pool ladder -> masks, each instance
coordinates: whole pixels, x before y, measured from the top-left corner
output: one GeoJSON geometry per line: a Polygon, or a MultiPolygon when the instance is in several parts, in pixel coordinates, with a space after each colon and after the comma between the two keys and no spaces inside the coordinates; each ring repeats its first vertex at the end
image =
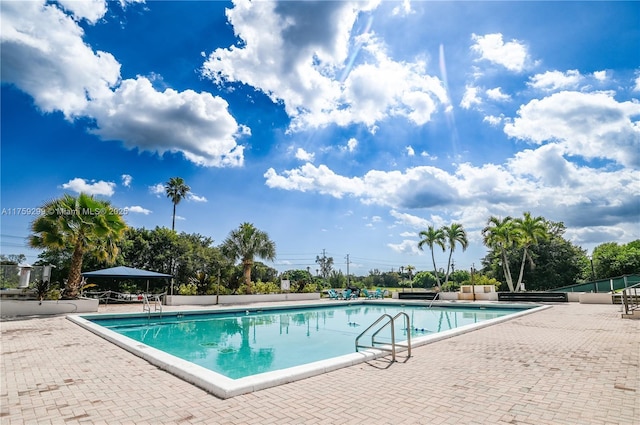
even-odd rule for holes
{"type": "MultiPolygon", "coordinates": [[[[151,312],[151,305],[148,294],[144,293],[146,294],[143,294],[143,313],[148,311],[148,315],[150,318],[151,312]]],[[[162,316],[162,304],[161,300],[162,294],[158,295],[160,296],[155,296],[153,300],[154,307],[154,311],[159,311],[161,316],[162,316]]]]}
{"type": "Polygon", "coordinates": [[[407,360],[411,355],[411,328],[409,316],[404,312],[400,312],[393,317],[386,313],[381,316],[359,335],[355,340],[356,352],[361,348],[375,349],[385,351],[391,352],[392,358],[392,362],[396,362],[396,354],[398,347],[407,349],[407,360]],[[407,329],[407,337],[406,344],[403,344],[396,342],[395,333],[395,321],[402,316],[405,320],[405,329],[407,329]],[[391,342],[390,347],[388,342],[377,341],[376,336],[389,325],[391,325],[391,342]],[[371,336],[371,345],[363,345],[359,343],[360,340],[363,336],[377,325],[384,321],[386,320],[371,336]]]}

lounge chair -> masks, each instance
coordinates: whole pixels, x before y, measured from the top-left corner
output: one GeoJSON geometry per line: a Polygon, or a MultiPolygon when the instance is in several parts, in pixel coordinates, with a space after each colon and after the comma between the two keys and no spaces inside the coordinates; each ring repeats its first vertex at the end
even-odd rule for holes
{"type": "Polygon", "coordinates": [[[367,299],[372,299],[376,297],[374,293],[369,292],[366,288],[363,288],[362,291],[366,298],[367,299]]]}
{"type": "Polygon", "coordinates": [[[382,290],[379,288],[376,289],[375,297],[383,299],[385,294],[386,290],[382,290]]]}
{"type": "Polygon", "coordinates": [[[333,300],[337,300],[341,298],[340,294],[333,289],[329,289],[328,292],[329,297],[333,300]]]}
{"type": "Polygon", "coordinates": [[[352,291],[350,289],[346,289],[342,291],[342,295],[344,299],[350,299],[352,295],[352,291]]]}

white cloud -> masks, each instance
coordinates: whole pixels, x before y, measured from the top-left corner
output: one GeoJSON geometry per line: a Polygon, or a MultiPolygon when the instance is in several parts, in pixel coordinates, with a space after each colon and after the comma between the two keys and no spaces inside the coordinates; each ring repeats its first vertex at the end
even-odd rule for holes
{"type": "Polygon", "coordinates": [[[462,99],[460,103],[460,106],[465,109],[468,109],[475,104],[478,105],[482,103],[482,100],[478,96],[479,88],[471,86],[466,86],[464,94],[462,99]]]}
{"type": "Polygon", "coordinates": [[[148,215],[152,213],[152,211],[147,209],[140,206],[129,206],[131,207],[127,207],[128,211],[132,213],[137,213],[145,215],[148,215]]]}
{"type": "Polygon", "coordinates": [[[159,197],[166,194],[165,187],[164,183],[159,183],[157,184],[149,187],[149,191],[153,194],[158,196],[159,197]]]}
{"type": "Polygon", "coordinates": [[[415,156],[415,150],[410,146],[406,146],[405,149],[407,153],[407,155],[411,157],[415,156]]]}
{"type": "Polygon", "coordinates": [[[476,43],[471,46],[471,50],[480,55],[480,58],[503,66],[511,71],[517,72],[521,72],[527,68],[531,61],[525,45],[521,41],[515,40],[504,43],[502,34],[497,33],[480,36],[473,33],[472,40],[476,43]]]}
{"type": "Polygon", "coordinates": [[[402,0],[402,3],[392,9],[392,15],[396,16],[397,15],[401,16],[405,16],[413,13],[410,0],[402,0]]]}
{"type": "Polygon", "coordinates": [[[130,187],[132,180],[133,179],[131,175],[125,174],[124,173],[121,177],[122,181],[122,185],[125,187],[130,187]]]}
{"type": "Polygon", "coordinates": [[[593,75],[596,80],[601,81],[606,81],[608,77],[607,72],[607,71],[602,70],[604,71],[597,71],[593,72],[593,75]]]}
{"type": "Polygon", "coordinates": [[[431,223],[427,220],[423,218],[413,215],[406,213],[402,213],[395,210],[391,210],[390,215],[396,219],[396,223],[411,227],[419,230],[427,228],[431,223]]]}
{"type": "Polygon", "coordinates": [[[112,182],[98,181],[93,180],[89,181],[81,178],[75,178],[66,183],[62,184],[62,188],[70,190],[79,193],[84,193],[90,195],[98,195],[111,196],[113,195],[116,184],[112,182]]]}
{"type": "Polygon", "coordinates": [[[478,167],[467,163],[459,164],[452,174],[433,167],[417,167],[399,171],[371,171],[360,177],[339,176],[326,166],[316,167],[310,164],[278,174],[271,168],[265,175],[267,186],[286,190],[309,191],[339,197],[350,196],[360,200],[364,204],[375,204],[389,207],[397,224],[416,229],[424,229],[429,225],[440,227],[452,220],[462,222],[468,231],[481,230],[489,216],[520,216],[523,211],[530,211],[555,221],[563,221],[568,227],[609,226],[625,230],[625,236],[638,239],[637,218],[637,205],[640,200],[640,180],[635,169],[608,170],[572,163],[561,144],[550,143],[533,150],[526,150],[518,153],[503,165],[488,164],[478,167]],[[405,211],[419,211],[422,217],[405,211]]]}
{"type": "Polygon", "coordinates": [[[240,166],[243,162],[243,147],[237,144],[236,139],[249,132],[248,128],[238,124],[228,111],[227,102],[208,93],[199,93],[189,90],[180,92],[170,89],[160,92],[154,89],[148,79],[143,77],[121,81],[119,63],[109,52],[95,51],[83,41],[84,31],[74,19],[85,19],[90,24],[97,22],[106,12],[105,2],[97,1],[87,2],[65,1],[58,4],[41,1],[24,2],[9,2],[2,7],[1,58],[3,83],[13,84],[34,98],[35,104],[44,112],[61,111],[68,120],[84,117],[92,118],[97,126],[91,131],[105,140],[121,140],[127,148],[159,152],[181,152],[189,161],[206,166],[240,166]]]}
{"type": "Polygon", "coordinates": [[[617,102],[609,93],[586,93],[562,91],[539,100],[535,99],[520,107],[517,118],[505,125],[504,131],[508,136],[531,141],[540,144],[557,140],[565,154],[582,156],[587,159],[604,158],[632,167],[640,167],[640,126],[636,118],[640,115],[640,103],[636,101],[617,102]]]}
{"type": "Polygon", "coordinates": [[[358,143],[357,139],[353,138],[350,138],[347,143],[346,148],[349,152],[354,152],[358,145],[358,143]]]}
{"type": "Polygon", "coordinates": [[[636,91],[640,92],[640,75],[638,75],[635,79],[635,84],[633,88],[633,91],[636,91]]]}
{"type": "Polygon", "coordinates": [[[397,253],[402,254],[417,255],[421,255],[422,253],[418,248],[418,242],[415,240],[404,240],[400,243],[396,244],[390,243],[386,245],[397,253]]]}
{"type": "Polygon", "coordinates": [[[502,92],[501,87],[497,87],[497,88],[485,90],[488,97],[489,98],[496,101],[500,101],[503,102],[511,100],[511,96],[502,92]]]}
{"type": "MultiPolygon", "coordinates": [[[[2,62],[2,82],[13,84],[33,97],[36,105],[44,112],[62,111],[67,120],[82,115],[91,99],[100,98],[109,94],[120,78],[120,65],[111,54],[102,51],[94,52],[82,39],[84,32],[77,23],[54,4],[43,1],[2,2],[2,32],[0,33],[2,62]]],[[[95,3],[86,4],[87,11],[80,12],[78,8],[86,6],[77,5],[79,12],[96,19],[99,13],[95,3]],[[93,8],[93,15],[88,11],[93,8]]],[[[76,2],[66,2],[67,6],[76,2]]]]}
{"type": "Polygon", "coordinates": [[[199,165],[220,167],[231,166],[241,166],[243,162],[243,146],[237,144],[236,138],[246,133],[247,129],[238,125],[228,111],[228,105],[225,100],[205,92],[199,93],[189,90],[178,92],[172,89],[167,89],[163,92],[156,91],[147,78],[139,77],[135,80],[125,80],[111,95],[92,102],[87,109],[90,115],[95,118],[98,128],[91,131],[106,140],[123,140],[125,146],[162,154],[166,152],[180,152],[189,160],[199,165]]]}
{"type": "Polygon", "coordinates": [[[202,203],[208,202],[207,198],[203,196],[199,196],[191,192],[189,193],[188,194],[187,198],[189,201],[200,202],[204,202],[202,203]]]}
{"type": "Polygon", "coordinates": [[[428,122],[438,106],[446,101],[446,93],[440,79],[426,74],[426,65],[423,61],[405,62],[394,61],[374,34],[368,30],[350,40],[352,28],[357,17],[375,7],[376,3],[354,1],[302,3],[296,2],[251,2],[237,0],[227,14],[237,36],[243,40],[242,46],[234,46],[224,49],[220,48],[211,53],[202,68],[202,74],[220,84],[238,82],[250,85],[264,92],[275,102],[283,102],[286,112],[292,119],[290,130],[295,131],[321,127],[331,124],[342,126],[364,123],[372,133],[377,129],[377,123],[391,116],[401,116],[418,126],[428,122]],[[349,53],[359,60],[354,66],[349,53]]]}
{"type": "Polygon", "coordinates": [[[548,71],[542,74],[537,74],[531,77],[529,82],[527,84],[531,87],[548,91],[563,89],[570,89],[577,88],[584,78],[578,70],[571,70],[564,72],[559,71],[548,71]]]}
{"type": "Polygon", "coordinates": [[[305,162],[313,162],[316,154],[310,153],[301,148],[296,149],[295,158],[305,162]]]}
{"type": "Polygon", "coordinates": [[[489,116],[485,116],[483,119],[483,122],[486,122],[493,126],[497,126],[498,125],[503,121],[503,117],[499,117],[490,115],[489,116]]]}

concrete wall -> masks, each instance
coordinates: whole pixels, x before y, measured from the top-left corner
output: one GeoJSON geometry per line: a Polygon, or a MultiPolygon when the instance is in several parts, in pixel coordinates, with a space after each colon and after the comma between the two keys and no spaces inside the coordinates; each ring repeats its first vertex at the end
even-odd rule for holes
{"type": "MultiPolygon", "coordinates": [[[[218,304],[239,304],[261,302],[286,301],[315,300],[320,299],[320,293],[284,293],[282,294],[270,294],[248,295],[219,295],[218,304]]],[[[170,306],[185,305],[216,305],[216,295],[196,296],[169,295],[165,297],[165,304],[170,306]]]]}
{"type": "Polygon", "coordinates": [[[98,299],[86,299],[64,300],[46,300],[41,302],[37,301],[2,299],[0,302],[0,316],[19,316],[46,315],[97,312],[99,303],[98,299]]]}

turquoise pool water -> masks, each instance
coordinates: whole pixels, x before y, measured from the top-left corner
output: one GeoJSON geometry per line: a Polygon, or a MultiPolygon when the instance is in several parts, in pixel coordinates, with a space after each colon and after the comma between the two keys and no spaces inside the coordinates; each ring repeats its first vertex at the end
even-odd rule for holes
{"type": "MultiPolygon", "coordinates": [[[[233,379],[236,379],[354,353],[356,337],[383,314],[394,316],[401,311],[407,313],[411,321],[411,337],[415,338],[519,312],[523,308],[432,307],[365,303],[360,305],[347,305],[294,309],[262,310],[209,313],[166,313],[162,316],[106,318],[86,317],[92,322],[135,340],[233,379]]],[[[407,328],[400,320],[395,329],[396,339],[406,340],[407,328]]],[[[381,340],[385,340],[385,335],[381,333],[381,340]]],[[[390,329],[386,337],[390,339],[390,329]]]]}

